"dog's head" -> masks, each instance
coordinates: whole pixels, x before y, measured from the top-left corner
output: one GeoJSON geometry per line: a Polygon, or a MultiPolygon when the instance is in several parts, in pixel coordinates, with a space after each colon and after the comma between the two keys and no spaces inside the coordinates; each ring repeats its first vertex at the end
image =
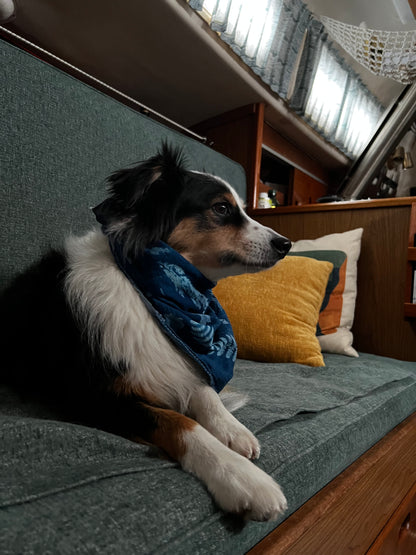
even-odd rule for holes
{"type": "Polygon", "coordinates": [[[163,145],[159,154],[134,167],[117,172],[109,178],[110,196],[93,210],[107,235],[116,237],[123,243],[126,253],[135,256],[151,245],[161,240],[167,243],[195,266],[209,279],[216,281],[226,276],[258,271],[272,266],[286,255],[291,245],[289,240],[248,217],[236,192],[226,181],[212,175],[185,169],[181,152],[163,145]]]}

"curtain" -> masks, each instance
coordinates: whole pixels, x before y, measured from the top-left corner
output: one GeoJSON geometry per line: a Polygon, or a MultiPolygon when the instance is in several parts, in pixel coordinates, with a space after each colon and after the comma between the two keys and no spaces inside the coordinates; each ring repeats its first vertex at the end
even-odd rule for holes
{"type": "Polygon", "coordinates": [[[208,17],[210,26],[256,74],[298,114],[320,134],[351,158],[356,158],[376,129],[384,108],[365,86],[360,78],[344,60],[329,38],[321,22],[316,19],[301,0],[189,0],[190,6],[208,17]]]}
{"type": "Polygon", "coordinates": [[[314,73],[305,102],[302,108],[297,110],[312,127],[351,158],[356,158],[367,144],[374,132],[384,112],[384,108],[381,104],[370,92],[360,78],[347,64],[327,39],[325,33],[321,40],[321,47],[314,73]]]}

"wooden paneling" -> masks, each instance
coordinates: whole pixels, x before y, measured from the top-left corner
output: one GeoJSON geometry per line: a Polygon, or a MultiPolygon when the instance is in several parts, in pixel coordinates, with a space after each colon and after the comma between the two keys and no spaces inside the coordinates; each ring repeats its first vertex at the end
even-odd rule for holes
{"type": "Polygon", "coordinates": [[[416,555],[416,483],[408,493],[368,552],[367,555],[416,555]]]}
{"type": "MultiPolygon", "coordinates": [[[[275,209],[269,209],[267,212],[268,215],[276,214],[280,215],[285,214],[296,214],[316,212],[320,212],[324,217],[324,213],[329,212],[348,210],[357,210],[371,208],[379,208],[386,207],[390,208],[400,206],[410,206],[416,202],[415,197],[398,197],[400,198],[378,199],[374,199],[347,201],[328,203],[322,203],[309,205],[287,206],[282,206],[275,209]]],[[[265,214],[263,210],[250,210],[250,215],[260,215],[265,214]]],[[[416,219],[415,223],[411,224],[415,230],[416,228],[416,219]]]]}
{"type": "Polygon", "coordinates": [[[253,104],[210,119],[193,127],[194,131],[207,137],[209,145],[242,165],[246,172],[247,180],[247,204],[255,207],[257,194],[256,187],[260,175],[261,153],[264,119],[264,104],[253,104]]]}
{"type": "MultiPolygon", "coordinates": [[[[249,211],[257,206],[258,193],[262,190],[260,178],[261,157],[263,145],[272,151],[277,160],[283,160],[292,166],[297,174],[298,187],[298,203],[309,203],[326,194],[328,185],[333,183],[332,173],[325,167],[324,163],[313,158],[286,139],[277,131],[264,121],[265,104],[259,103],[240,108],[210,119],[193,126],[192,130],[207,137],[210,146],[241,164],[247,172],[247,203],[249,211]]],[[[288,197],[293,190],[290,183],[288,197]]],[[[288,198],[288,203],[292,204],[294,199],[288,198]]]]}
{"type": "Polygon", "coordinates": [[[413,303],[413,289],[415,276],[416,262],[416,201],[412,205],[410,218],[408,244],[406,274],[405,299],[404,312],[406,317],[411,318],[416,318],[416,303],[413,303]]]}
{"type": "Polygon", "coordinates": [[[409,224],[411,209],[411,204],[370,202],[365,205],[358,204],[354,207],[326,210],[318,205],[298,212],[294,211],[284,213],[274,209],[272,214],[256,211],[255,218],[261,223],[270,227],[293,240],[308,238],[313,239],[327,234],[345,231],[360,227],[364,228],[361,254],[358,264],[358,292],[353,330],[355,347],[362,351],[407,360],[416,361],[416,321],[404,318],[404,306],[408,249],[409,224]]]}
{"type": "Polygon", "coordinates": [[[278,131],[274,129],[267,122],[264,124],[263,137],[263,143],[279,155],[296,166],[303,168],[303,169],[329,185],[331,181],[331,173],[324,168],[324,164],[308,156],[306,152],[300,150],[281,135],[278,131]]]}
{"type": "Polygon", "coordinates": [[[316,203],[318,199],[327,193],[327,187],[309,175],[296,168],[294,170],[293,190],[292,197],[292,204],[296,205],[311,204],[316,203]]]}
{"type": "MultiPolygon", "coordinates": [[[[368,550],[413,486],[416,480],[416,415],[413,415],[393,430],[286,520],[248,553],[251,555],[364,555],[368,550]]],[[[395,550],[390,555],[400,555],[395,550]]]]}

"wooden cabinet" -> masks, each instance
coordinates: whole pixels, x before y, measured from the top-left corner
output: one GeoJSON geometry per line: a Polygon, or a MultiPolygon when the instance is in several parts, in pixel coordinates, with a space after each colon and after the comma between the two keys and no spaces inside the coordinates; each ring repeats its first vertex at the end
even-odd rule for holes
{"type": "Polygon", "coordinates": [[[196,132],[207,137],[209,145],[238,162],[244,167],[247,177],[247,205],[249,211],[257,208],[259,193],[275,190],[279,204],[284,205],[315,203],[319,197],[324,196],[331,181],[330,173],[326,171],[323,164],[301,151],[286,139],[264,119],[264,104],[252,104],[203,122],[193,127],[196,132]]]}
{"type": "Polygon", "coordinates": [[[408,493],[387,523],[366,555],[414,555],[416,552],[416,483],[408,493]]]}
{"type": "Polygon", "coordinates": [[[389,433],[310,499],[250,551],[247,555],[414,555],[416,551],[415,516],[416,474],[415,460],[416,454],[416,413],[389,433]]]}
{"type": "Polygon", "coordinates": [[[294,167],[294,174],[292,198],[292,203],[290,204],[297,205],[312,204],[316,203],[319,198],[325,196],[327,189],[326,185],[318,181],[309,175],[294,167]]]}
{"type": "Polygon", "coordinates": [[[416,211],[416,201],[412,205],[409,228],[409,233],[407,257],[406,278],[406,287],[404,311],[405,311],[405,316],[411,318],[416,318],[416,305],[414,292],[416,287],[416,211]]]}

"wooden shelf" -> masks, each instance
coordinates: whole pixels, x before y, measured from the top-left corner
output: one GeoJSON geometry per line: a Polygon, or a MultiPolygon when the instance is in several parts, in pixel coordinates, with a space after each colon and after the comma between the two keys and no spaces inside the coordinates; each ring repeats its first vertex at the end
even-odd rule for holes
{"type": "Polygon", "coordinates": [[[193,126],[192,130],[206,137],[213,148],[241,164],[246,171],[247,181],[247,206],[249,211],[257,208],[259,193],[275,189],[279,202],[289,205],[307,205],[316,202],[318,198],[327,195],[327,185],[334,182],[335,174],[324,166],[326,161],[314,159],[287,140],[280,132],[269,125],[265,120],[265,107],[263,102],[242,107],[193,126]]]}
{"type": "Polygon", "coordinates": [[[416,247],[409,247],[408,250],[408,260],[411,261],[416,261],[416,247]]]}
{"type": "Polygon", "coordinates": [[[416,316],[416,303],[405,303],[404,305],[404,309],[405,317],[415,318],[416,316]]]}
{"type": "Polygon", "coordinates": [[[415,197],[399,197],[401,198],[379,199],[371,199],[347,201],[328,203],[323,203],[309,204],[294,206],[280,206],[276,208],[258,209],[247,209],[250,215],[281,214],[298,213],[323,212],[347,210],[373,209],[388,208],[399,206],[406,206],[415,204],[415,197]]]}
{"type": "Polygon", "coordinates": [[[415,278],[416,256],[416,248],[415,244],[416,234],[416,202],[412,203],[409,227],[407,258],[406,271],[406,286],[404,310],[405,317],[410,318],[416,318],[416,303],[408,302],[414,300],[413,293],[415,284],[414,283],[415,278]]]}

